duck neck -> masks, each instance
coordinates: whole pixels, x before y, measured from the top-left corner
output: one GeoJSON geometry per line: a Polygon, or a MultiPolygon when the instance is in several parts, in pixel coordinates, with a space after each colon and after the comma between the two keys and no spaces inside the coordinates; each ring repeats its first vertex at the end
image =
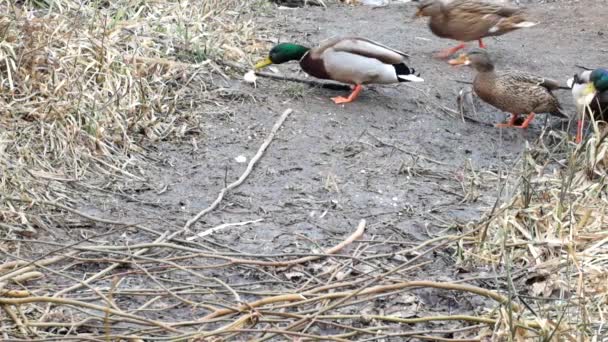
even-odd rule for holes
{"type": "Polygon", "coordinates": [[[480,73],[490,73],[494,71],[494,65],[491,63],[479,63],[474,66],[476,70],[480,73]]]}
{"type": "Polygon", "coordinates": [[[310,48],[301,45],[295,44],[293,44],[290,53],[291,53],[294,60],[296,60],[301,61],[304,57],[309,52],[310,48]]]}

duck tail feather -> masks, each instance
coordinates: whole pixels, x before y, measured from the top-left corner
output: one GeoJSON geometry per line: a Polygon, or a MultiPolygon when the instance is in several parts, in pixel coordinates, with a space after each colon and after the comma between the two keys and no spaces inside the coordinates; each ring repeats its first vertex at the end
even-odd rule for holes
{"type": "Polygon", "coordinates": [[[538,23],[533,22],[529,21],[524,21],[522,22],[521,22],[514,24],[514,27],[521,28],[527,28],[532,27],[537,25],[538,23]]]}
{"type": "Polygon", "coordinates": [[[539,23],[528,21],[522,21],[514,24],[512,20],[505,19],[500,21],[495,25],[488,30],[488,33],[493,34],[500,32],[506,32],[522,28],[529,28],[537,25],[539,23]]]}
{"type": "Polygon", "coordinates": [[[417,75],[414,68],[410,68],[405,65],[404,63],[399,63],[401,64],[394,64],[393,67],[394,67],[397,78],[400,82],[422,82],[425,81],[421,78],[419,72],[417,75]]]}
{"type": "Polygon", "coordinates": [[[562,108],[558,108],[556,111],[551,113],[552,114],[555,116],[566,119],[570,118],[570,116],[565,112],[564,112],[562,108]]]}
{"type": "Polygon", "coordinates": [[[408,75],[397,75],[398,78],[400,82],[424,82],[424,79],[416,75],[412,74],[408,75]]]}

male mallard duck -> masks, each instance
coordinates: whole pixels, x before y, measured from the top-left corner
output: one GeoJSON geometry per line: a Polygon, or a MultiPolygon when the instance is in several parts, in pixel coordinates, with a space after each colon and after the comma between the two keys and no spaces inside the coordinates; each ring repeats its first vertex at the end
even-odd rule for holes
{"type": "Polygon", "coordinates": [[[487,52],[481,49],[474,49],[466,54],[462,54],[458,59],[452,61],[451,64],[457,64],[471,65],[478,71],[473,82],[473,88],[476,94],[484,101],[501,110],[511,113],[512,117],[509,122],[496,125],[498,127],[509,127],[526,128],[533,119],[536,113],[548,113],[562,117],[567,117],[562,111],[557,99],[550,91],[561,87],[556,81],[520,72],[512,71],[495,72],[493,64],[487,52]],[[515,125],[520,114],[530,114],[519,127],[515,125]]]}
{"type": "Polygon", "coordinates": [[[437,36],[461,41],[460,45],[443,51],[435,56],[442,58],[446,58],[465,47],[465,42],[478,40],[480,48],[485,48],[482,38],[490,36],[498,36],[517,29],[535,26],[534,22],[526,21],[523,11],[520,9],[472,0],[453,0],[448,2],[443,0],[423,0],[419,2],[416,17],[426,16],[430,17],[429,26],[432,32],[437,36]]]}
{"type": "Polygon", "coordinates": [[[595,118],[606,121],[608,120],[608,70],[599,68],[594,70],[587,70],[574,75],[574,77],[568,80],[568,86],[571,88],[577,110],[578,119],[577,128],[576,143],[580,143],[582,139],[583,124],[585,116],[593,114],[595,118]]]}
{"type": "Polygon", "coordinates": [[[367,39],[356,37],[347,37],[330,40],[315,48],[310,48],[290,43],[281,43],[271,49],[268,57],[255,65],[255,70],[260,69],[272,64],[280,64],[294,60],[298,60],[302,69],[311,76],[323,79],[329,79],[354,85],[352,93],[347,97],[338,96],[331,99],[338,104],[352,102],[357,98],[362,89],[362,84],[377,83],[382,84],[402,82],[422,82],[423,79],[414,74],[415,70],[407,66],[404,62],[408,56],[404,53],[367,39]]]}

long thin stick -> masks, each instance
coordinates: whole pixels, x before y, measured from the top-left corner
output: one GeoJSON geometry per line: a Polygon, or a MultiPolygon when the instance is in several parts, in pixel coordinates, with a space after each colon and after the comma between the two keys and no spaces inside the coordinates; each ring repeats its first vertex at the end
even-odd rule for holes
{"type": "Polygon", "coordinates": [[[279,80],[286,81],[301,83],[305,84],[311,87],[318,87],[326,89],[335,90],[350,90],[351,88],[350,86],[342,84],[331,82],[321,82],[313,80],[309,80],[300,78],[274,74],[265,72],[256,72],[256,75],[263,77],[268,78],[279,80]]]}
{"type": "MultiPolygon", "coordinates": [[[[358,225],[357,229],[345,240],[339,244],[325,251],[325,254],[334,254],[338,252],[348,245],[350,244],[362,236],[364,232],[366,224],[366,220],[361,220],[358,225]]],[[[288,266],[302,263],[319,259],[323,256],[309,256],[301,258],[284,262],[281,263],[281,266],[288,266]]]]}
{"type": "Polygon", "coordinates": [[[241,185],[249,175],[256,164],[272,141],[277,132],[281,127],[286,118],[294,111],[290,108],[283,112],[271,130],[271,131],[265,141],[263,142],[258,151],[250,161],[246,169],[238,179],[221,190],[216,199],[210,206],[204,209],[188,221],[183,228],[183,230],[188,231],[190,227],[208,213],[214,210],[221,202],[228,191],[241,185]]]}
{"type": "MultiPolygon", "coordinates": [[[[305,84],[312,87],[318,87],[326,89],[337,90],[350,90],[351,88],[349,85],[332,82],[304,79],[296,77],[292,77],[283,75],[279,75],[266,72],[258,71],[254,73],[258,76],[273,79],[301,83],[305,84]]],[[[244,72],[248,70],[249,68],[243,65],[227,61],[219,61],[219,63],[244,72]]]]}
{"type": "MultiPolygon", "coordinates": [[[[492,299],[504,305],[509,305],[509,299],[496,292],[478,287],[470,285],[428,281],[412,281],[408,282],[404,282],[388,285],[381,285],[368,288],[351,291],[327,293],[313,298],[307,299],[303,296],[299,294],[292,297],[286,297],[289,295],[282,295],[268,298],[247,304],[242,308],[257,307],[267,304],[283,301],[295,301],[301,304],[309,303],[327,300],[350,298],[356,296],[362,296],[388,292],[408,288],[434,288],[473,293],[488,298],[492,299]]],[[[201,322],[226,315],[234,312],[234,310],[228,309],[220,309],[202,318],[201,322]]],[[[325,308],[316,316],[320,316],[325,311],[330,310],[325,308]]],[[[520,309],[516,304],[510,303],[516,309],[520,309]]],[[[312,318],[307,317],[301,321],[312,318]]]]}
{"type": "MultiPolygon", "coordinates": [[[[283,113],[273,127],[269,135],[260,147],[256,155],[252,158],[245,171],[238,180],[232,183],[222,190],[213,204],[188,221],[183,229],[169,234],[167,232],[157,238],[153,243],[159,243],[170,240],[185,231],[203,216],[217,207],[227,191],[236,187],[243,183],[263,154],[286,119],[293,111],[292,109],[286,109],[283,113]]],[[[88,278],[80,283],[64,289],[58,292],[53,295],[54,299],[88,284],[107,274],[120,265],[120,263],[113,263],[104,269],[88,278]]],[[[237,302],[241,302],[239,296],[229,286],[219,279],[216,280],[234,294],[237,302]]],[[[148,249],[142,249],[133,254],[136,256],[140,256],[148,251],[148,249]]],[[[44,320],[50,309],[48,306],[47,309],[40,320],[44,320]]],[[[112,221],[107,223],[117,223],[112,221]]],[[[51,300],[49,303],[53,303],[51,300]]]]}
{"type": "Polygon", "coordinates": [[[107,312],[113,315],[119,316],[142,322],[159,327],[165,330],[173,332],[179,332],[179,331],[163,323],[127,313],[109,308],[76,300],[50,297],[28,297],[26,298],[0,298],[0,305],[20,305],[24,304],[42,302],[60,304],[86,308],[103,312],[107,312]]]}
{"type": "MultiPolygon", "coordinates": [[[[361,220],[355,232],[345,240],[339,244],[329,249],[324,253],[328,254],[334,254],[341,250],[363,235],[366,223],[365,220],[361,220]]],[[[272,266],[289,266],[315,260],[320,258],[323,256],[310,256],[283,262],[276,262],[277,265],[272,266]]],[[[264,299],[256,302],[247,304],[245,308],[263,305],[270,302],[274,302],[274,298],[278,298],[282,301],[285,301],[286,296],[278,296],[264,299]]],[[[220,309],[204,317],[202,321],[221,316],[234,312],[232,309],[220,309]]],[[[296,301],[305,300],[306,298],[299,294],[294,297],[287,297],[291,301],[296,301]]]]}
{"type": "Polygon", "coordinates": [[[246,221],[242,222],[230,223],[224,223],[220,225],[210,228],[193,236],[186,238],[187,241],[191,241],[197,239],[195,238],[204,237],[213,234],[218,231],[231,227],[247,225],[248,224],[261,222],[264,219],[258,219],[256,220],[246,221]]]}
{"type": "MultiPolygon", "coordinates": [[[[248,176],[257,162],[261,157],[282,125],[285,120],[293,111],[292,109],[287,109],[275,124],[266,140],[265,140],[256,154],[251,160],[247,168],[238,180],[228,186],[221,191],[216,200],[210,207],[202,211],[187,223],[183,230],[177,231],[169,235],[168,232],[158,237],[153,243],[159,243],[170,240],[189,228],[189,227],[203,216],[214,209],[221,201],[226,192],[227,191],[240,185],[248,176]]],[[[75,290],[105,275],[113,270],[121,264],[117,263],[113,263],[104,269],[83,281],[83,282],[67,288],[60,291],[52,296],[56,298],[67,293],[75,290]]],[[[102,222],[106,222],[112,224],[118,224],[118,222],[90,217],[89,218],[102,222]]],[[[139,256],[147,252],[149,249],[142,249],[133,254],[135,256],[139,256]]],[[[73,209],[66,207],[63,208],[73,212],[73,209]]]]}
{"type": "MultiPolygon", "coordinates": [[[[195,252],[197,257],[213,258],[226,261],[232,265],[242,264],[245,265],[254,265],[272,267],[283,267],[290,266],[324,258],[329,257],[337,253],[360,238],[364,233],[366,224],[366,220],[361,220],[355,231],[345,240],[337,245],[330,248],[323,252],[295,259],[280,261],[267,261],[252,259],[236,258],[228,256],[210,254],[206,253],[199,253],[196,249],[168,243],[149,243],[130,246],[126,247],[122,246],[90,247],[75,247],[79,250],[84,251],[93,251],[110,253],[114,251],[118,254],[125,254],[117,251],[129,248],[130,250],[141,249],[147,250],[151,248],[172,248],[174,249],[195,252]]],[[[150,259],[134,253],[132,257],[135,258],[150,259]]],[[[171,263],[175,267],[179,267],[178,265],[171,263]]],[[[182,269],[187,272],[186,268],[182,269]]],[[[344,257],[342,254],[340,257],[344,257]]],[[[170,263],[168,261],[163,262],[170,263]]]]}
{"type": "Polygon", "coordinates": [[[23,336],[29,336],[28,332],[20,318],[13,312],[9,305],[4,304],[0,305],[0,306],[13,321],[18,328],[20,332],[23,336]]]}
{"type": "Polygon", "coordinates": [[[63,255],[46,259],[41,260],[32,262],[21,261],[9,261],[4,264],[0,265],[0,271],[11,268],[15,267],[19,267],[18,269],[12,270],[0,276],[0,282],[10,279],[22,274],[32,271],[36,270],[40,266],[45,266],[56,263],[76,254],[77,252],[72,251],[63,255]]]}

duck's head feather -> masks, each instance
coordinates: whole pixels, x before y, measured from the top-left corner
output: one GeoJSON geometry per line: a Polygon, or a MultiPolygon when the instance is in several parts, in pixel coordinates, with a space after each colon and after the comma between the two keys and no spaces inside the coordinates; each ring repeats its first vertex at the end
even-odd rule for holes
{"type": "Polygon", "coordinates": [[[443,10],[444,3],[440,0],[424,0],[418,1],[417,8],[416,17],[431,16],[435,16],[441,14],[443,10]]]}
{"type": "Polygon", "coordinates": [[[589,81],[593,83],[598,92],[601,92],[608,91],[608,69],[599,68],[594,70],[593,70],[589,76],[589,81]]]}

